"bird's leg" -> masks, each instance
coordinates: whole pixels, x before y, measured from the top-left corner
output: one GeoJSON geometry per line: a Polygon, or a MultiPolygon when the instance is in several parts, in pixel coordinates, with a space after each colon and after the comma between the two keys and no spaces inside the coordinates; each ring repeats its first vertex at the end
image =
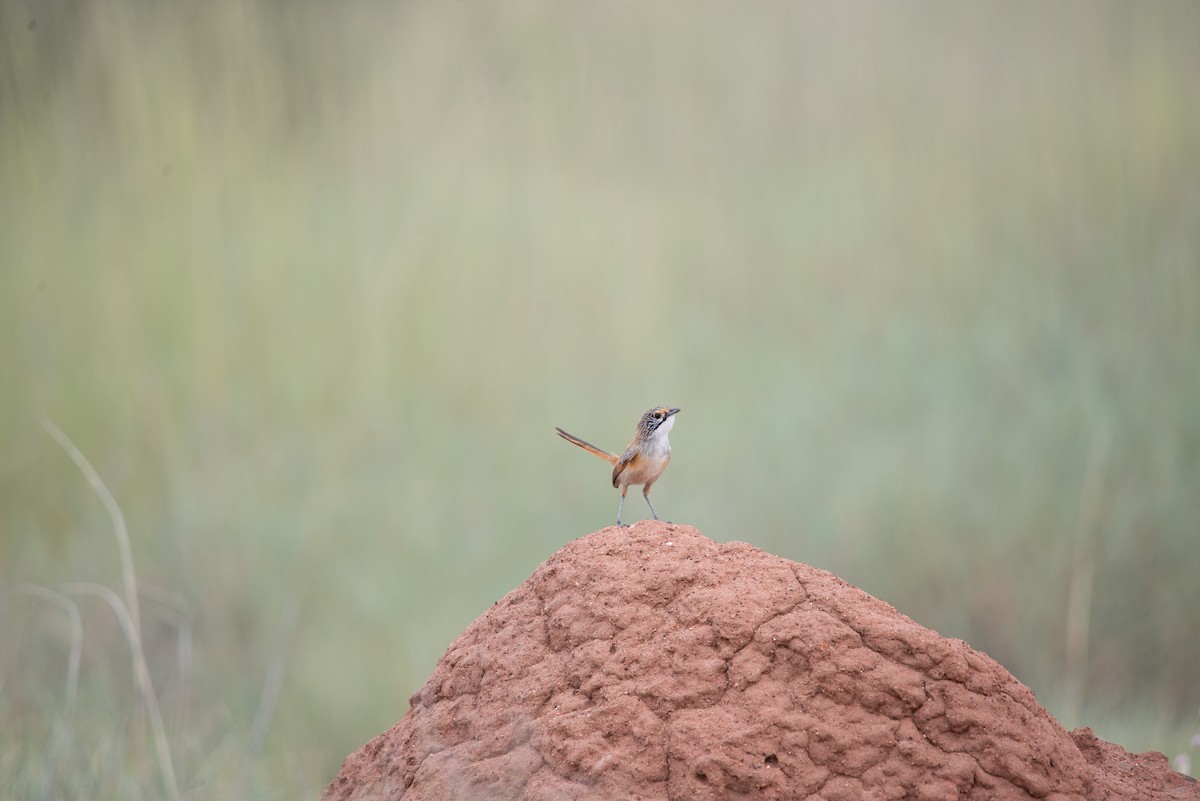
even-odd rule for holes
{"type": "Polygon", "coordinates": [[[618,527],[622,527],[621,519],[621,515],[627,490],[627,486],[623,486],[622,489],[619,504],[616,524],[618,527]]]}
{"type": "Polygon", "coordinates": [[[650,500],[648,490],[644,490],[644,497],[652,512],[653,518],[658,521],[659,519],[652,503],[650,500]]]}

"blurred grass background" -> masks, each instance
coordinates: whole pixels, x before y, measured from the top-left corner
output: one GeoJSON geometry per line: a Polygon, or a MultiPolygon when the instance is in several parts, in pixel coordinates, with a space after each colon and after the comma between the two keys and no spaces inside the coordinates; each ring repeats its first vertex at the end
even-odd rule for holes
{"type": "MultiPolygon", "coordinates": [[[[680,405],[673,465],[654,493],[665,517],[835,571],[928,626],[987,651],[1027,683],[1066,726],[1086,725],[1129,748],[1185,752],[1200,719],[1200,9],[1194,3],[768,4],[750,12],[719,4],[82,3],[30,0],[0,4],[0,574],[4,587],[121,581],[107,514],[38,419],[53,419],[92,461],[125,511],[140,577],[147,651],[184,793],[204,798],[316,798],[347,753],[395,722],[454,635],[568,540],[611,523],[617,502],[604,466],[557,440],[554,425],[618,450],[651,404],[680,405]]],[[[157,798],[162,795],[119,624],[103,601],[76,595],[83,631],[78,699],[66,700],[69,619],[45,600],[13,590],[0,603],[0,782],[21,797],[157,798]]]]}

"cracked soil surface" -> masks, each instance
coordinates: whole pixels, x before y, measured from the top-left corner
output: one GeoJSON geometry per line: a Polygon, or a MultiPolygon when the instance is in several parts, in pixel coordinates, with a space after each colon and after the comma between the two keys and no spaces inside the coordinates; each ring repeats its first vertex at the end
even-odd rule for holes
{"type": "Polygon", "coordinates": [[[1200,784],[1171,770],[1162,754],[1130,754],[1082,729],[1068,734],[1036,701],[1031,691],[988,656],[922,627],[885,603],[821,570],[773,556],[738,541],[719,545],[687,526],[647,521],[626,529],[607,528],[567,544],[462,633],[450,647],[400,723],[348,757],[323,799],[404,799],[408,801],[817,799],[1200,799],[1200,784]]]}

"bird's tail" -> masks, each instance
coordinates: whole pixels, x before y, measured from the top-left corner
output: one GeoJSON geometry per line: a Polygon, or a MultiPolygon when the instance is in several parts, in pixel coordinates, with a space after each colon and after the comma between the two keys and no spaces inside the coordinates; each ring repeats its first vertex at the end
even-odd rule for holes
{"type": "Polygon", "coordinates": [[[571,443],[611,464],[615,464],[618,458],[617,456],[576,437],[566,432],[560,428],[555,428],[556,431],[559,436],[571,443]]]}

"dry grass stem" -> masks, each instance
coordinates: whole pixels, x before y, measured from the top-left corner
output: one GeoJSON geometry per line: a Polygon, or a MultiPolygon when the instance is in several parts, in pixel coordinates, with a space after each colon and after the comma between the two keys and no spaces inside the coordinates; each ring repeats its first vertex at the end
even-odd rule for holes
{"type": "Polygon", "coordinates": [[[68,715],[73,712],[76,700],[82,648],[82,625],[80,613],[77,605],[64,595],[37,584],[20,584],[10,588],[12,593],[29,595],[40,598],[62,609],[67,613],[71,630],[71,640],[69,653],[65,697],[65,709],[68,715]]]}
{"type": "Polygon", "coordinates": [[[87,584],[71,585],[80,591],[99,595],[110,603],[125,627],[131,653],[135,678],[149,715],[158,760],[166,791],[171,799],[179,799],[180,795],[170,749],[157,699],[144,655],[141,633],[137,583],[128,533],[123,515],[115,499],[84,455],[62,431],[44,416],[41,425],[60,445],[84,475],[109,513],[114,529],[121,561],[126,598],[124,605],[113,601],[119,601],[109,588],[87,584]]]}

